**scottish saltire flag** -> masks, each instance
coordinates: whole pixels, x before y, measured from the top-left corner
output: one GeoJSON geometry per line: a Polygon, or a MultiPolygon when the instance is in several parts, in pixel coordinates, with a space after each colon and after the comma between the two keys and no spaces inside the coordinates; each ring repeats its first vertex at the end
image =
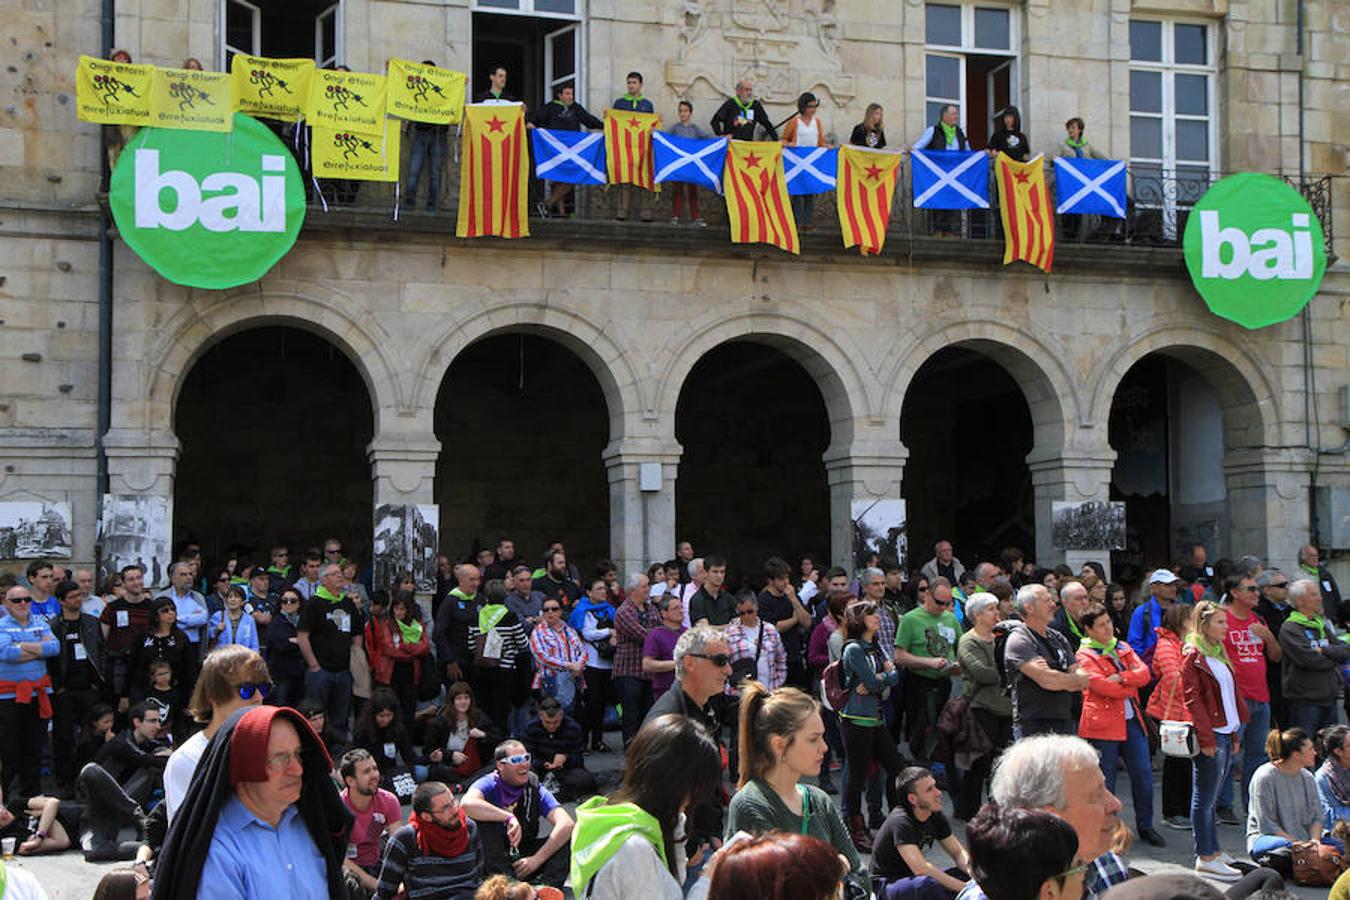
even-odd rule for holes
{"type": "Polygon", "coordinates": [[[722,175],[725,165],[728,141],[724,138],[707,139],[685,138],[659,131],[652,131],[655,169],[654,182],[659,183],[668,181],[693,184],[709,188],[720,194],[722,190],[722,175]]]}
{"type": "Polygon", "coordinates": [[[911,154],[913,206],[917,208],[938,209],[950,209],[989,208],[989,158],[984,151],[950,151],[914,150],[911,154]]]}
{"type": "Polygon", "coordinates": [[[810,195],[828,192],[835,189],[837,175],[838,153],[837,148],[823,147],[794,147],[784,146],[783,161],[787,186],[789,195],[810,195]]]}
{"type": "Polygon", "coordinates": [[[1057,214],[1091,214],[1125,219],[1126,195],[1126,166],[1125,161],[1095,159],[1083,157],[1059,157],[1054,160],[1057,214]]]}
{"type": "Polygon", "coordinates": [[[600,132],[565,131],[536,128],[532,132],[536,177],[550,181],[575,184],[606,184],[604,134],[600,132]]]}

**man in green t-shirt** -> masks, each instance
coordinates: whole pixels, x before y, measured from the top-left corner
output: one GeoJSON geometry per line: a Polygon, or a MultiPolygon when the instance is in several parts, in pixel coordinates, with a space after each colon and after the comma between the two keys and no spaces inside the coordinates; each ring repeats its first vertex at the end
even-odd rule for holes
{"type": "Polygon", "coordinates": [[[928,591],[919,593],[920,604],[902,617],[895,637],[895,662],[910,672],[903,693],[910,753],[917,760],[928,760],[930,755],[930,731],[936,724],[938,716],[951,691],[951,678],[961,673],[956,658],[957,643],[963,631],[953,611],[952,585],[946,578],[930,579],[928,591]]]}

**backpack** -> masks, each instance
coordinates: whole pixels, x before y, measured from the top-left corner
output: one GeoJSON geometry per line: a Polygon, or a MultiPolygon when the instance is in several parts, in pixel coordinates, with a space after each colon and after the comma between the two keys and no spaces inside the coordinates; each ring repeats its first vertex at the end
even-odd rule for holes
{"type": "MultiPolygon", "coordinates": [[[[842,711],[849,698],[852,686],[848,684],[847,676],[842,664],[842,649],[840,659],[832,661],[827,665],[822,674],[821,681],[821,693],[823,701],[830,710],[837,712],[842,711]]],[[[845,643],[845,647],[852,641],[845,643]]]]}
{"type": "Polygon", "coordinates": [[[1005,657],[1007,640],[1015,628],[1021,623],[1016,620],[1005,620],[997,623],[994,627],[994,658],[999,677],[1001,687],[1005,695],[1011,695],[1011,682],[1006,667],[1005,657]]]}

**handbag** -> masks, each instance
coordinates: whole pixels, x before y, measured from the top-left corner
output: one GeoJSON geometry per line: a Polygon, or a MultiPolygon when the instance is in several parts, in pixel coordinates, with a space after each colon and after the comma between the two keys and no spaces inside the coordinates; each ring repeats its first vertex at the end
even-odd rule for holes
{"type": "Polygon", "coordinates": [[[761,620],[754,658],[743,658],[735,660],[732,664],[729,682],[733,687],[738,687],[746,680],[756,678],[758,671],[758,662],[763,646],[765,628],[774,627],[761,620]]]}
{"type": "Polygon", "coordinates": [[[1318,841],[1296,841],[1291,844],[1292,866],[1293,879],[1297,884],[1307,886],[1329,886],[1333,884],[1344,869],[1346,864],[1343,854],[1337,847],[1318,841]]]}
{"type": "MultiPolygon", "coordinates": [[[[1170,757],[1192,759],[1198,755],[1199,749],[1193,723],[1173,720],[1164,720],[1159,723],[1158,734],[1158,743],[1163,754],[1170,757]]],[[[1180,679],[1172,687],[1166,707],[1171,708],[1180,679]]]]}

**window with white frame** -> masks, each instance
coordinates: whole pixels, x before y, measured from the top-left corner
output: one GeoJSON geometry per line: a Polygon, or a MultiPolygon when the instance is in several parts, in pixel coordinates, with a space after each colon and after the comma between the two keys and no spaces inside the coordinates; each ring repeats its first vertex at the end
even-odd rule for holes
{"type": "Polygon", "coordinates": [[[1018,22],[1011,7],[966,1],[961,3],[925,3],[925,122],[931,125],[937,121],[943,106],[955,103],[960,109],[963,126],[973,147],[986,147],[994,115],[1009,104],[1016,95],[1018,22]]]}
{"type": "Polygon", "coordinates": [[[1142,200],[1150,182],[1156,182],[1159,195],[1167,204],[1189,208],[1218,173],[1214,107],[1216,77],[1214,31],[1209,23],[1139,19],[1130,21],[1129,107],[1130,111],[1130,163],[1137,199],[1142,200]]]}
{"type": "Polygon", "coordinates": [[[473,36],[471,91],[475,95],[486,89],[487,68],[501,66],[507,70],[506,92],[533,108],[548,102],[559,88],[570,85],[574,88],[578,102],[595,106],[587,96],[584,72],[584,0],[472,0],[473,36]]]}
{"type": "Polygon", "coordinates": [[[228,71],[232,57],[239,53],[280,58],[313,58],[320,67],[331,67],[341,62],[343,55],[342,17],[343,7],[341,0],[220,0],[219,59],[221,69],[228,71]]]}
{"type": "Polygon", "coordinates": [[[531,15],[575,17],[580,15],[579,0],[475,0],[473,5],[475,9],[490,12],[514,12],[531,15]]]}

